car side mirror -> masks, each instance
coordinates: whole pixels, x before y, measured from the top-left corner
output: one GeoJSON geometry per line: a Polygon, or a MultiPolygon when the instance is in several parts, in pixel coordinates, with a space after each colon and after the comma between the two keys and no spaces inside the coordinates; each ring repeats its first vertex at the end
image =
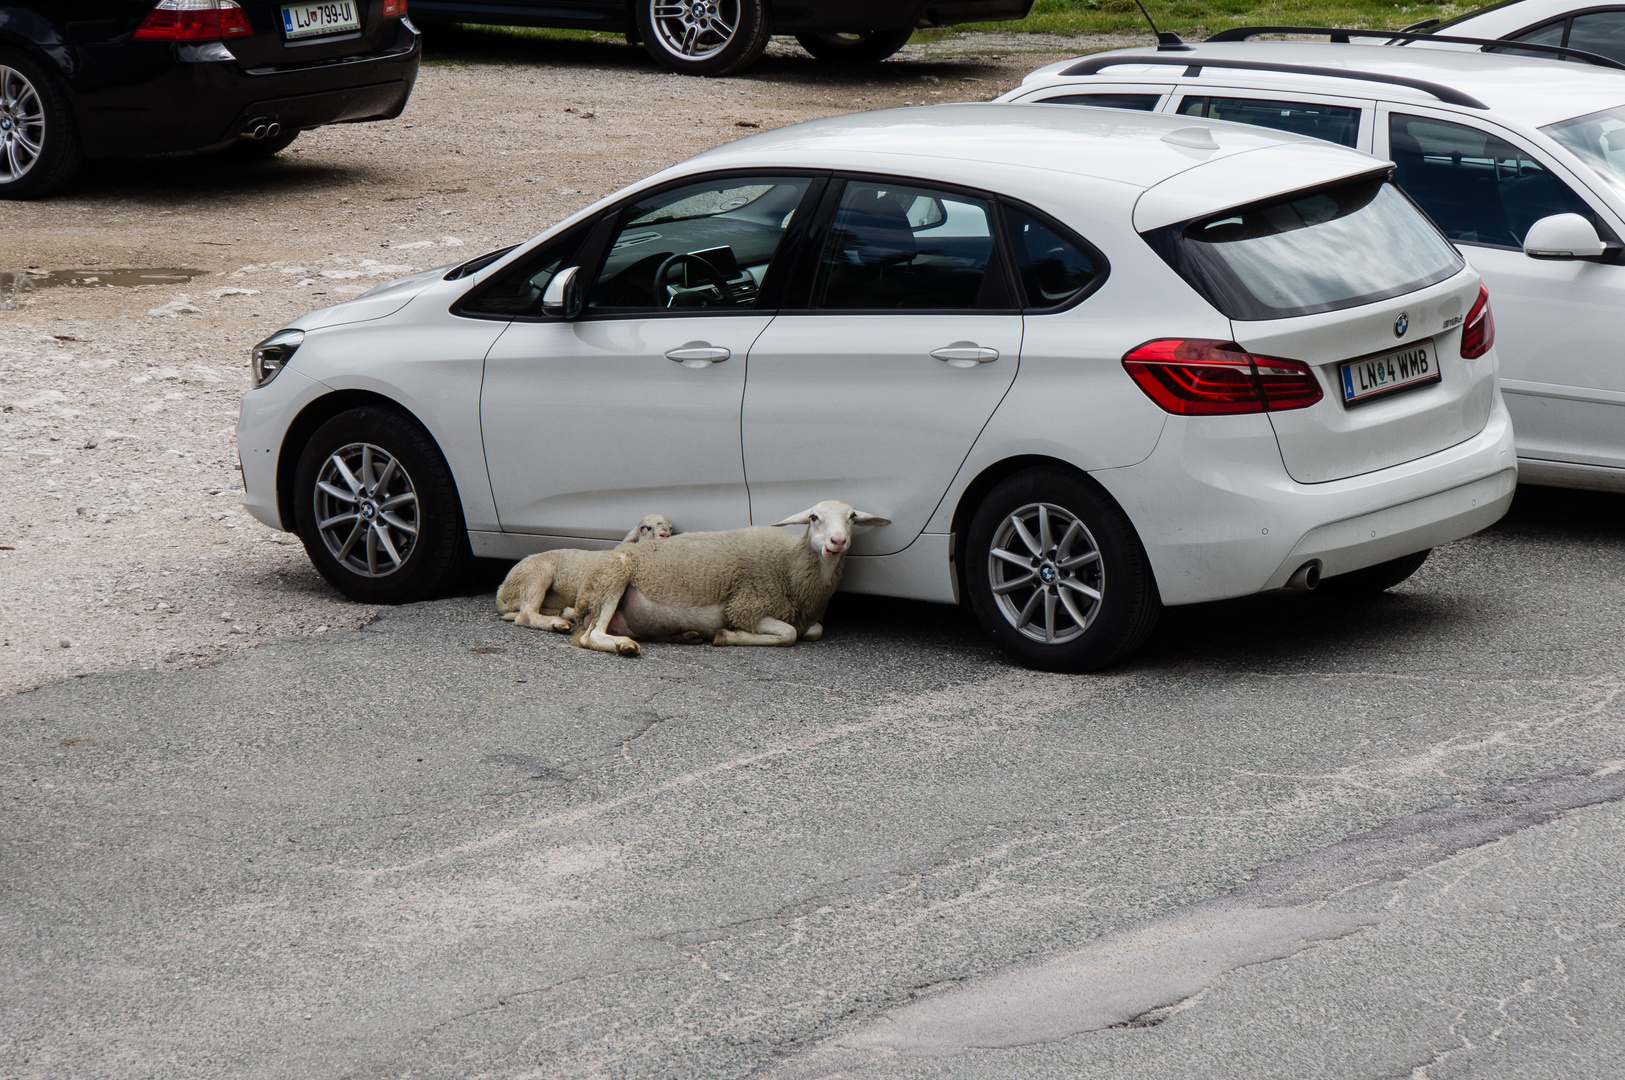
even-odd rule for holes
{"type": "Polygon", "coordinates": [[[550,318],[569,320],[577,318],[580,314],[582,306],[581,291],[578,280],[580,267],[572,266],[561,270],[551,278],[543,293],[541,304],[543,314],[550,318]]]}
{"type": "Polygon", "coordinates": [[[1599,258],[1608,253],[1609,246],[1600,238],[1593,223],[1579,214],[1566,213],[1545,217],[1535,222],[1527,232],[1523,247],[1524,253],[1532,258],[1550,260],[1599,258]]]}

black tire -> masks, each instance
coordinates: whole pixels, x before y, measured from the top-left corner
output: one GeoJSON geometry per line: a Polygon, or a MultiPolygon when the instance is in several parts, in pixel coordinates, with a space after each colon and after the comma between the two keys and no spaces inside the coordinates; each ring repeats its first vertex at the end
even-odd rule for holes
{"type": "Polygon", "coordinates": [[[282,152],[298,138],[301,132],[297,129],[291,131],[285,131],[273,137],[256,140],[242,140],[221,151],[221,157],[244,161],[258,161],[267,160],[282,152]]]}
{"type": "Polygon", "coordinates": [[[1396,586],[1411,577],[1423,564],[1430,553],[1428,549],[1348,573],[1322,579],[1317,590],[1333,595],[1348,596],[1373,595],[1396,586]]]}
{"type": "Polygon", "coordinates": [[[308,441],[297,464],[293,492],[296,527],[313,564],[332,585],[351,599],[371,603],[396,604],[422,600],[457,582],[472,559],[454,477],[432,438],[416,421],[383,406],[366,406],[342,413],[323,424],[308,441]],[[356,490],[331,463],[342,459],[354,479],[362,483],[362,499],[339,500],[329,490],[356,490]],[[379,453],[397,462],[393,475],[378,458],[379,453]],[[352,532],[360,532],[347,554],[342,542],[352,532]],[[415,538],[395,526],[401,521],[417,529],[415,538]],[[358,447],[369,447],[370,477],[358,447]],[[408,489],[416,497],[410,502],[393,503],[408,489]],[[348,520],[340,521],[348,504],[357,508],[348,520]],[[328,492],[318,487],[318,480],[329,484],[328,492]],[[337,521],[324,532],[319,524],[337,521]]]}
{"type": "Polygon", "coordinates": [[[764,0],[635,0],[638,37],[656,64],[666,70],[688,75],[719,76],[740,72],[757,62],[766,48],[770,35],[764,0]],[[687,54],[684,50],[687,28],[696,31],[687,54]],[[655,8],[662,8],[662,18],[655,19],[655,8]]]}
{"type": "Polygon", "coordinates": [[[884,30],[860,32],[797,35],[796,40],[807,52],[820,61],[836,64],[864,64],[877,63],[891,57],[909,42],[913,32],[911,28],[900,30],[884,30]]]}
{"type": "Polygon", "coordinates": [[[0,199],[22,199],[42,197],[60,189],[75,175],[82,161],[82,149],[66,92],[51,71],[26,53],[10,48],[0,48],[0,96],[0,102],[14,102],[10,105],[0,104],[0,199]]]}
{"type": "Polygon", "coordinates": [[[1152,569],[1133,526],[1111,497],[1086,478],[1063,469],[1044,467],[1018,473],[998,484],[976,509],[966,537],[963,567],[965,592],[980,623],[1011,656],[1027,667],[1056,672],[1085,672],[1107,667],[1139,649],[1154,628],[1162,608],[1152,569]],[[1035,553],[1022,541],[1013,521],[1019,517],[1041,550],[1035,553]],[[1012,543],[1021,559],[995,557],[995,546],[1012,543]],[[1047,517],[1051,526],[1049,537],[1032,525],[1047,517]],[[1033,585],[1009,586],[1023,579],[1030,565],[1033,585]],[[1098,591],[1098,599],[1090,600],[1077,587],[1098,591]],[[1022,630],[1017,624],[1028,611],[1034,613],[1022,630]],[[994,586],[1006,587],[1002,602],[994,586]],[[1073,521],[1082,529],[1075,535],[1070,529],[1073,521]]]}

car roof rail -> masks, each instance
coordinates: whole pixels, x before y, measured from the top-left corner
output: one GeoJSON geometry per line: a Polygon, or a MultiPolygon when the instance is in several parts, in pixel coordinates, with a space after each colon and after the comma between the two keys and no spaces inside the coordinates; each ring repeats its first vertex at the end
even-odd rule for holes
{"type": "Polygon", "coordinates": [[[1347,44],[1351,38],[1378,38],[1394,41],[1430,40],[1454,44],[1465,44],[1510,51],[1533,52],[1563,58],[1571,58],[1602,67],[1625,71],[1625,64],[1600,54],[1572,48],[1514,41],[1429,33],[1410,30],[1365,30],[1319,27],[1273,26],[1250,26],[1224,30],[1206,39],[1206,43],[1239,42],[1263,34],[1329,35],[1332,43],[1347,44]]]}
{"type": "Polygon", "coordinates": [[[1091,55],[1061,71],[1061,76],[1093,75],[1105,68],[1128,65],[1182,66],[1186,77],[1198,77],[1204,67],[1218,67],[1316,76],[1399,85],[1422,91],[1444,102],[1474,109],[1488,110],[1489,106],[1473,96],[1441,84],[1411,77],[1338,68],[1190,55],[1144,54],[1115,53],[1091,55]]]}

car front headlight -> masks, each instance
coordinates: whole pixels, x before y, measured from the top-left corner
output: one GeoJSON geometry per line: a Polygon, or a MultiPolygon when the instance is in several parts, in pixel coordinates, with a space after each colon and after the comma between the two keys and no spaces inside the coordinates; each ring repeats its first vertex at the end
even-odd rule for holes
{"type": "Polygon", "coordinates": [[[289,361],[304,339],[304,331],[295,329],[281,330],[253,347],[251,364],[255,389],[269,384],[289,361]]]}

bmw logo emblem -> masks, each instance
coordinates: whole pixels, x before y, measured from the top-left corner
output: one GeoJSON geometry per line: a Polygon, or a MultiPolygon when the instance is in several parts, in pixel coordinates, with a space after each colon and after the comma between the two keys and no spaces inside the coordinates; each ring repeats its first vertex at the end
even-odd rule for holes
{"type": "Polygon", "coordinates": [[[1039,576],[1046,584],[1054,581],[1057,575],[1055,569],[1049,565],[1045,565],[1040,569],[1039,576]]]}
{"type": "Polygon", "coordinates": [[[1394,325],[1394,333],[1396,337],[1401,338],[1405,335],[1408,329],[1408,315],[1402,312],[1396,319],[1394,325]]]}

